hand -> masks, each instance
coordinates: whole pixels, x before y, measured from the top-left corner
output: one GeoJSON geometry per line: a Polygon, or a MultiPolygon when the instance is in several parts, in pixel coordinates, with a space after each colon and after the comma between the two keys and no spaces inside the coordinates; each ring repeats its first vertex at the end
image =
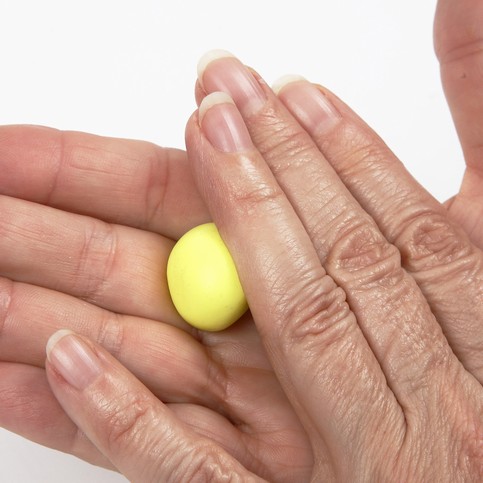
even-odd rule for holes
{"type": "MultiPolygon", "coordinates": [[[[51,129],[30,127],[1,127],[0,132],[0,211],[2,215],[0,246],[0,425],[44,445],[76,455],[92,463],[113,468],[119,461],[86,435],[79,419],[72,420],[52,394],[44,369],[46,341],[57,329],[68,328],[100,344],[121,361],[161,401],[153,402],[168,417],[170,429],[177,422],[191,434],[214,441],[248,467],[272,480],[304,480],[311,470],[312,459],[306,435],[275,378],[249,314],[229,330],[219,333],[201,333],[190,328],[180,319],[170,301],[165,282],[166,259],[176,239],[194,225],[209,221],[209,215],[194,185],[184,151],[158,148],[147,143],[98,137],[79,133],[62,133],[51,129]],[[287,460],[298,462],[287,469],[287,460]]],[[[115,431],[105,422],[96,426],[97,430],[112,435],[115,431]]],[[[116,400],[111,407],[115,413],[110,420],[122,415],[116,400]]],[[[112,442],[113,448],[121,444],[122,433],[112,442]]],[[[140,382],[131,384],[136,398],[140,382]]],[[[120,379],[123,373],[120,369],[113,377],[120,379]]],[[[130,380],[117,388],[131,387],[130,380]]],[[[130,434],[126,429],[124,437],[128,443],[130,434]]],[[[115,362],[106,362],[111,369],[115,362]]]]}
{"type": "MultiPolygon", "coordinates": [[[[335,159],[331,159],[330,161],[331,161],[333,165],[337,166],[337,163],[335,159]]],[[[338,105],[339,107],[343,108],[342,104],[339,103],[338,105]]],[[[347,111],[348,115],[352,113],[349,113],[349,111],[347,111]]],[[[389,157],[389,160],[391,160],[391,157],[389,157]]],[[[105,426],[102,427],[105,429],[105,426]]],[[[106,422],[104,421],[103,421],[104,423],[106,422]]],[[[125,438],[124,441],[126,441],[125,438]]],[[[336,100],[335,102],[337,102],[336,100]]],[[[377,148],[377,145],[376,146],[377,148]]],[[[337,170],[337,167],[336,168],[337,170]]],[[[60,398],[60,395],[59,396],[60,398]]]]}
{"type": "MultiPolygon", "coordinates": [[[[187,126],[188,152],[201,194],[235,259],[258,330],[277,375],[310,438],[315,462],[312,477],[319,481],[480,481],[483,477],[481,438],[483,431],[483,253],[451,219],[446,210],[413,180],[381,140],[334,95],[300,78],[278,86],[278,99],[260,78],[232,57],[207,58],[201,66],[198,98],[217,91],[229,93],[232,99],[217,93],[207,96],[187,126]]],[[[473,147],[482,145],[482,118],[481,71],[468,67],[468,74],[480,91],[472,93],[479,109],[471,125],[473,147]]],[[[474,1],[464,20],[474,19],[481,32],[483,8],[474,1]]],[[[467,164],[475,172],[475,158],[467,164]]],[[[454,8],[442,2],[440,10],[454,8]]],[[[473,152],[468,144],[464,152],[473,152]]]]}
{"type": "Polygon", "coordinates": [[[82,429],[91,442],[132,482],[164,481],[168,482],[195,481],[222,481],[253,482],[262,480],[251,473],[212,440],[202,437],[188,425],[181,422],[177,415],[151,393],[109,353],[86,339],[67,331],[62,330],[52,335],[47,347],[48,360],[46,370],[51,387],[58,400],[78,427],[82,429]]]}

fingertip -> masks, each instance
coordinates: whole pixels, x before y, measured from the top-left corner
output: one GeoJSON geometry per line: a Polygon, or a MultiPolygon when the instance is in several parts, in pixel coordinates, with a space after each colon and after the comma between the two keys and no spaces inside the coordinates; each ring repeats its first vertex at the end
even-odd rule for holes
{"type": "Polygon", "coordinates": [[[199,107],[203,99],[207,94],[201,85],[198,79],[197,79],[195,83],[195,90],[194,88],[195,100],[198,107],[199,107]]]}
{"type": "Polygon", "coordinates": [[[211,108],[216,105],[223,104],[231,104],[235,105],[233,100],[227,93],[223,92],[218,92],[218,91],[210,94],[204,97],[199,107],[199,122],[201,123],[206,112],[211,108]]]}
{"type": "Polygon", "coordinates": [[[53,333],[48,340],[46,346],[46,352],[47,358],[50,363],[50,355],[55,346],[60,340],[66,336],[72,335],[75,333],[74,332],[68,329],[60,329],[53,333]]]}
{"type": "Polygon", "coordinates": [[[203,75],[206,68],[210,63],[220,58],[235,57],[232,53],[226,50],[220,49],[214,49],[209,51],[202,55],[198,62],[197,67],[197,75],[201,86],[203,86],[203,75]]]}
{"type": "Polygon", "coordinates": [[[279,77],[276,81],[273,82],[272,87],[273,92],[277,95],[278,95],[281,90],[287,85],[295,82],[302,81],[306,81],[306,80],[303,76],[291,74],[290,74],[279,77]]]}

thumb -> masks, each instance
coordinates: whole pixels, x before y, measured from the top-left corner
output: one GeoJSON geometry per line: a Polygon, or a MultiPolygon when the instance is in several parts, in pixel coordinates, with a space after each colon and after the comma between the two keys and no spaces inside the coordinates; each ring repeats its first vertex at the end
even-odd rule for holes
{"type": "Polygon", "coordinates": [[[106,351],[85,338],[66,330],[62,330],[55,333],[48,341],[46,371],[52,391],[64,409],[74,422],[121,473],[133,482],[164,481],[168,482],[195,481],[199,482],[234,481],[262,481],[251,473],[215,443],[198,435],[176,418],[174,414],[112,356],[106,351]]]}
{"type": "Polygon", "coordinates": [[[482,52],[481,47],[483,39],[483,3],[479,0],[439,0],[435,18],[434,33],[435,49],[441,65],[441,73],[443,85],[463,149],[468,166],[480,172],[482,168],[481,157],[481,148],[483,140],[483,95],[482,52]]]}

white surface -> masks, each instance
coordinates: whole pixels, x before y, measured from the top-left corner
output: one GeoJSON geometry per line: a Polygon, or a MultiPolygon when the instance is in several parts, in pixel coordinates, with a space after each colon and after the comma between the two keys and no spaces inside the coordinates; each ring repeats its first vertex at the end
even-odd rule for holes
{"type": "MultiPolygon", "coordinates": [[[[290,2],[250,0],[227,1],[97,0],[0,0],[0,124],[34,123],[113,136],[141,138],[165,145],[184,147],[184,124],[194,108],[193,89],[198,58],[207,50],[214,48],[227,49],[258,70],[269,83],[287,73],[300,74],[332,89],[376,129],[419,181],[442,201],[458,189],[464,165],[439,82],[439,72],[432,45],[432,22],[436,0],[408,0],[401,2],[382,0],[299,0],[290,2]]],[[[0,430],[0,482],[98,482],[125,481],[112,473],[96,469],[75,459],[39,447],[0,430]]]]}

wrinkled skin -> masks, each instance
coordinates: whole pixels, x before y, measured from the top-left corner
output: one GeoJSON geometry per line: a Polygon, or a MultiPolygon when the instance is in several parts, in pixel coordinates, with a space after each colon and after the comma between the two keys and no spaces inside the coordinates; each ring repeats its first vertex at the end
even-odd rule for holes
{"type": "Polygon", "coordinates": [[[102,138],[80,133],[65,133],[43,128],[13,126],[0,128],[1,188],[2,235],[0,239],[1,293],[0,301],[2,336],[0,340],[0,419],[2,426],[47,446],[72,453],[92,463],[111,468],[112,464],[71,420],[53,396],[44,369],[46,341],[57,328],[68,328],[99,343],[115,356],[184,422],[195,431],[214,439],[248,467],[271,479],[283,479],[287,473],[287,462],[295,454],[301,466],[290,468],[290,475],[306,475],[310,470],[312,458],[305,433],[275,378],[250,316],[222,333],[201,333],[189,327],[180,319],[169,298],[165,278],[166,260],[175,240],[191,227],[209,220],[209,215],[193,183],[184,151],[160,149],[147,143],[102,138]]]}
{"type": "Polygon", "coordinates": [[[443,207],[419,187],[383,143],[351,110],[329,92],[323,91],[339,114],[321,129],[313,129],[298,117],[295,100],[304,83],[288,85],[275,96],[257,76],[253,79],[267,101],[254,112],[235,83],[226,80],[227,67],[243,69],[234,59],[211,62],[197,88],[198,100],[213,90],[226,90],[234,97],[254,145],[240,153],[224,153],[211,147],[197,112],[188,123],[187,142],[194,179],[183,153],[139,143],[34,128],[8,127],[0,129],[2,235],[0,239],[0,313],[1,329],[0,424],[41,443],[118,470],[137,481],[193,479],[215,481],[227,475],[244,482],[261,477],[273,481],[477,481],[483,479],[482,424],[483,271],[482,176],[483,102],[481,45],[483,18],[482,2],[440,0],[435,25],[435,45],[441,64],[443,83],[463,147],[467,169],[460,192],[443,207]],[[185,326],[171,306],[164,282],[164,266],[173,241],[190,227],[214,218],[236,261],[253,313],[222,334],[201,334],[185,326]],[[99,354],[105,373],[84,391],[75,391],[48,363],[44,370],[44,346],[50,334],[63,326],[89,337],[81,340],[99,354]],[[130,370],[129,374],[105,349],[130,370]],[[243,221],[250,214],[250,229],[243,221]]]}

